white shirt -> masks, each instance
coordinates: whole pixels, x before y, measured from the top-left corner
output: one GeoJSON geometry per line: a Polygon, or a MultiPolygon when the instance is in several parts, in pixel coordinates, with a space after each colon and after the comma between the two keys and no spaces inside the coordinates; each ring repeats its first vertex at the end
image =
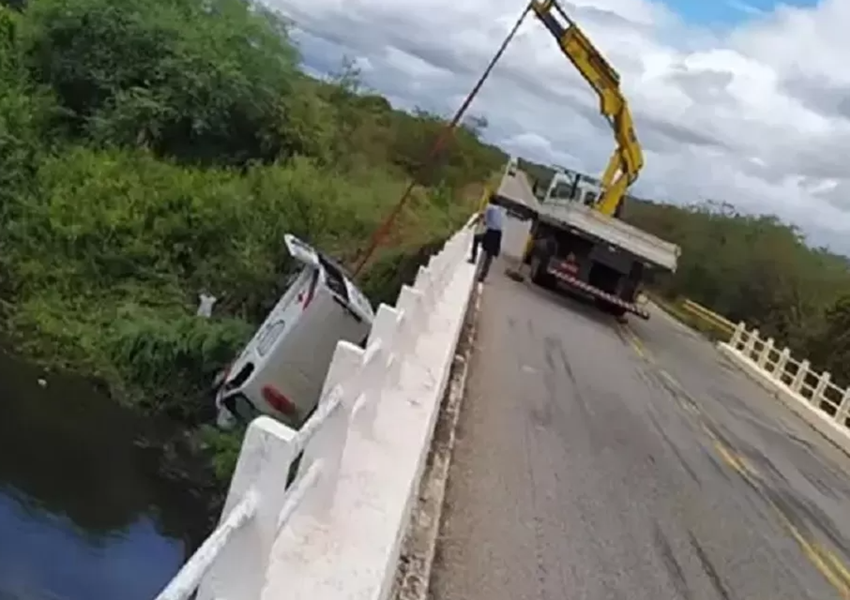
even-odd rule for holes
{"type": "Polygon", "coordinates": [[[503,231],[504,211],[503,207],[491,203],[485,209],[483,221],[487,230],[503,231]]]}

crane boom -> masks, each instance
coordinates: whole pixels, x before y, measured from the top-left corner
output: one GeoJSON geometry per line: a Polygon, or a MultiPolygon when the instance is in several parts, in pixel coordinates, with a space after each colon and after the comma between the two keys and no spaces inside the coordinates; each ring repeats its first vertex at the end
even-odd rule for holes
{"type": "Polygon", "coordinates": [[[644,162],[642,150],[637,138],[628,104],[621,92],[619,75],[576,24],[554,0],[531,0],[529,6],[553,36],[562,51],[599,96],[600,111],[612,127],[617,145],[610,159],[602,178],[602,192],[595,208],[606,215],[618,215],[626,190],[637,178],[644,162]]]}

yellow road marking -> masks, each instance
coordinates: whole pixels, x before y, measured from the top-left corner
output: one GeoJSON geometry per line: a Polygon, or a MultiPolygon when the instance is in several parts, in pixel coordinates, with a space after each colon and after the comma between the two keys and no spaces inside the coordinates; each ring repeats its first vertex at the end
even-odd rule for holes
{"type": "MultiPolygon", "coordinates": [[[[809,542],[776,503],[763,494],[762,497],[779,517],[784,527],[801,548],[804,554],[811,563],[840,594],[846,600],[850,600],[850,571],[835,554],[816,543],[809,542]]],[[[700,416],[700,424],[703,430],[712,441],[716,451],[720,457],[727,465],[756,486],[761,485],[757,479],[758,473],[743,457],[727,447],[707,425],[696,404],[680,402],[682,406],[700,416]]],[[[649,362],[656,364],[652,357],[644,347],[637,335],[626,324],[619,327],[622,335],[639,357],[649,362]]],[[[687,393],[673,376],[663,369],[659,368],[659,374],[670,384],[687,393]]]]}
{"type": "MultiPolygon", "coordinates": [[[[777,515],[785,528],[791,535],[801,548],[805,556],[812,564],[845,599],[850,600],[850,572],[835,554],[815,543],[810,542],[791,521],[783,510],[770,498],[762,494],[763,498],[777,515]]],[[[705,431],[715,440],[714,445],[717,452],[725,463],[753,484],[759,487],[759,482],[753,479],[751,475],[755,472],[741,457],[737,455],[718,440],[714,434],[704,427],[705,431]]]]}
{"type": "MultiPolygon", "coordinates": [[[[778,516],[782,524],[800,546],[804,554],[812,564],[845,599],[850,600],[850,572],[835,554],[816,543],[810,542],[791,521],[783,510],[770,498],[762,494],[763,498],[778,516]]],[[[756,472],[745,460],[723,444],[704,424],[703,428],[714,441],[715,449],[725,463],[756,486],[760,488],[760,483],[752,477],[756,472]]]]}
{"type": "Polygon", "coordinates": [[[670,385],[679,389],[682,389],[682,387],[675,378],[666,371],[666,370],[659,368],[659,373],[670,385]]]}
{"type": "Polygon", "coordinates": [[[651,358],[638,337],[628,325],[620,324],[618,326],[623,336],[640,358],[651,362],[651,358]]]}
{"type": "MultiPolygon", "coordinates": [[[[791,522],[782,510],[777,507],[772,501],[768,500],[774,510],[778,515],[786,528],[801,547],[805,555],[815,567],[845,599],[850,598],[850,588],[832,568],[826,563],[821,555],[817,546],[809,542],[791,522]]],[[[840,571],[847,572],[842,564],[840,571]]],[[[830,552],[831,559],[838,560],[830,552]]]]}
{"type": "Polygon", "coordinates": [[[743,476],[747,476],[747,470],[741,459],[721,442],[715,439],[714,444],[715,448],[723,461],[729,466],[743,476]]]}
{"type": "Polygon", "coordinates": [[[647,359],[647,357],[645,353],[642,349],[640,344],[633,340],[630,340],[633,348],[638,355],[643,359],[647,359]]]}
{"type": "Polygon", "coordinates": [[[821,555],[824,556],[833,567],[843,578],[850,585],[850,571],[834,553],[828,550],[821,548],[820,551],[821,555]]]}

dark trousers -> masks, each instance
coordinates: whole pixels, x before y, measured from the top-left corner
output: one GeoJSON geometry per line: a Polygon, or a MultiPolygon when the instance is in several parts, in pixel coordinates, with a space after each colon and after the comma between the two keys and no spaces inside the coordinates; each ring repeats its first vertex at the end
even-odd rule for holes
{"type": "Polygon", "coordinates": [[[482,242],[484,237],[484,233],[474,234],[472,246],[471,262],[477,262],[478,249],[482,242]]]}
{"type": "Polygon", "coordinates": [[[482,264],[479,271],[478,277],[478,281],[482,282],[486,279],[492,264],[493,260],[498,253],[501,236],[501,232],[493,232],[489,231],[480,234],[476,234],[473,239],[472,252],[470,262],[475,263],[477,260],[479,246],[483,246],[484,254],[482,264]],[[494,233],[496,238],[494,246],[494,233]],[[490,239],[486,240],[489,234],[490,239]]]}

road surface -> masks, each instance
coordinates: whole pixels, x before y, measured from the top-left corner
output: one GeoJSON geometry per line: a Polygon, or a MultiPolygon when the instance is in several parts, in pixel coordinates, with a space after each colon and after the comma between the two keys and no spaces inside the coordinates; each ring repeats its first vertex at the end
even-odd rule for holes
{"type": "Polygon", "coordinates": [[[648,323],[636,320],[624,329],[589,306],[507,279],[496,264],[484,292],[475,351],[449,479],[443,527],[431,585],[431,598],[442,600],[639,600],[698,599],[821,600],[849,597],[848,544],[850,537],[850,460],[729,364],[706,342],[659,312],[648,323]]]}

